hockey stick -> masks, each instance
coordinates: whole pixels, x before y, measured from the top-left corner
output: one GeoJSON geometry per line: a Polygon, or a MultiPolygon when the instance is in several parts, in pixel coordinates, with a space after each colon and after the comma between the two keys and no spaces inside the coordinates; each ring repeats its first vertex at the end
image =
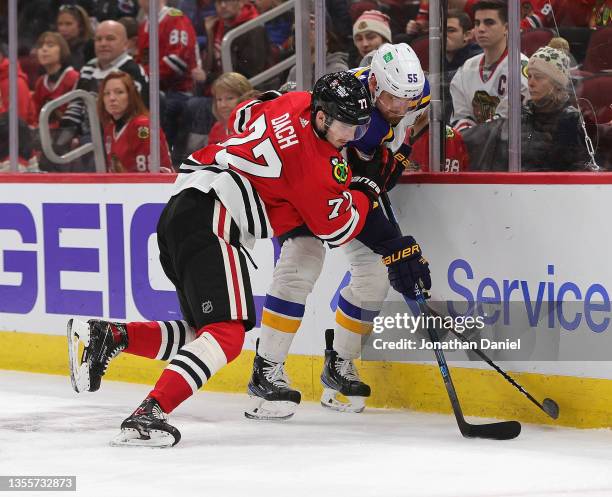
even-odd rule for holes
{"type": "MultiPolygon", "coordinates": [[[[519,383],[496,364],[480,349],[477,348],[472,350],[485,362],[501,375],[506,380],[549,416],[553,419],[558,419],[559,415],[559,406],[553,399],[545,398],[541,403],[536,399],[527,391],[519,383]]],[[[391,222],[400,230],[391,207],[388,196],[386,193],[381,196],[383,204],[391,222]]],[[[451,333],[465,344],[471,341],[463,335],[452,328],[450,328],[451,333]]],[[[444,317],[426,304],[425,304],[429,313],[437,317],[444,317]]]]}
{"type": "MultiPolygon", "coordinates": [[[[433,348],[436,358],[459,429],[462,435],[467,438],[480,438],[500,440],[506,440],[515,438],[521,433],[521,424],[516,421],[507,421],[476,425],[469,423],[465,420],[444,354],[440,348],[433,348]]],[[[396,226],[397,230],[402,233],[393,212],[391,206],[387,193],[385,192],[381,194],[380,199],[386,211],[390,221],[396,226]]],[[[418,283],[415,283],[415,290],[416,300],[419,306],[420,311],[425,318],[430,314],[420,287],[418,283]]],[[[428,325],[427,329],[431,342],[438,345],[440,342],[437,332],[433,327],[428,325]]],[[[410,299],[404,296],[406,302],[410,307],[410,299]]],[[[428,323],[428,319],[424,320],[428,323]]]]}
{"type": "MultiPolygon", "coordinates": [[[[559,406],[555,401],[549,398],[545,398],[542,403],[538,401],[509,375],[497,365],[482,351],[477,348],[471,350],[474,352],[485,362],[500,374],[512,385],[516,388],[532,402],[553,419],[557,419],[559,415],[559,406]]],[[[449,331],[460,340],[465,343],[472,343],[464,335],[449,327],[449,331]]],[[[427,309],[433,316],[442,317],[439,313],[432,309],[426,304],[427,309]]]]}

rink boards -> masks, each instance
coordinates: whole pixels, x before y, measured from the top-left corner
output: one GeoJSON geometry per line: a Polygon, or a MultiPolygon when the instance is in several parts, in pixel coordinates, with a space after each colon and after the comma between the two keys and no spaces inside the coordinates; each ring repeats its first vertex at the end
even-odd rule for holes
{"type": "MultiPolygon", "coordinates": [[[[431,264],[435,300],[465,301],[482,297],[523,304],[530,313],[556,299],[576,301],[569,318],[564,313],[557,359],[503,362],[537,398],[552,397],[561,405],[560,424],[582,427],[612,426],[612,388],[610,304],[612,269],[606,257],[612,239],[603,213],[612,212],[612,187],[606,175],[540,176],[462,174],[458,175],[416,175],[393,191],[391,196],[404,232],[415,235],[431,264]]],[[[172,188],[170,176],[0,175],[0,368],[67,375],[66,322],[70,316],[92,317],[103,316],[118,320],[172,320],[181,316],[177,300],[159,265],[155,234],[156,221],[172,188]]],[[[318,399],[324,328],[333,326],[338,289],[348,281],[347,265],[340,250],[328,251],[322,276],[308,302],[305,318],[294,343],[288,365],[293,381],[308,399],[318,399]]],[[[449,412],[450,408],[436,367],[430,362],[364,361],[359,367],[374,392],[368,405],[406,407],[427,411],[449,412]]],[[[453,377],[467,414],[546,422],[546,418],[495,373],[476,362],[457,362],[453,377]]],[[[245,391],[257,330],[248,334],[244,354],[209,383],[208,390],[245,391]]],[[[146,383],[154,382],[164,363],[122,355],[112,364],[108,377],[119,380],[146,383]]],[[[260,270],[250,272],[259,317],[278,248],[272,240],[259,241],[252,254],[260,270]]],[[[553,319],[559,314],[543,314],[540,320],[553,319]]]]}

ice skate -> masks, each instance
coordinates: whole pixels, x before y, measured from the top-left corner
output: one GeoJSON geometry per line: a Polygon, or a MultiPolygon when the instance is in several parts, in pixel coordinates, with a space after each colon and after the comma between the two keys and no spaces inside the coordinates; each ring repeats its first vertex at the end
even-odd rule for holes
{"type": "Polygon", "coordinates": [[[253,373],[248,386],[248,392],[250,400],[249,406],[244,415],[250,419],[275,420],[288,419],[293,415],[301,400],[301,393],[289,387],[289,379],[285,372],[284,363],[277,363],[267,360],[256,353],[253,368],[253,373]]]}
{"type": "Polygon", "coordinates": [[[174,446],[180,441],[181,437],[179,430],[168,423],[167,424],[168,416],[162,410],[157,401],[151,397],[147,397],[141,404],[121,425],[121,432],[110,443],[111,446],[137,446],[159,448],[164,448],[174,446]]]}
{"type": "Polygon", "coordinates": [[[87,323],[76,319],[70,319],[67,328],[70,370],[73,389],[77,392],[89,391],[93,392],[99,389],[102,377],[105,373],[111,359],[127,347],[128,342],[127,331],[124,324],[98,320],[89,320],[87,323]],[[79,360],[79,342],[84,343],[84,350],[79,360]]]}
{"type": "Polygon", "coordinates": [[[345,412],[353,412],[358,413],[363,411],[365,407],[365,399],[370,396],[370,387],[361,381],[352,360],[346,360],[341,358],[333,348],[333,330],[329,328],[326,332],[326,340],[325,361],[321,377],[321,381],[324,389],[321,398],[321,404],[325,407],[338,411],[345,412]],[[338,395],[344,396],[347,401],[338,397],[338,395]]]}

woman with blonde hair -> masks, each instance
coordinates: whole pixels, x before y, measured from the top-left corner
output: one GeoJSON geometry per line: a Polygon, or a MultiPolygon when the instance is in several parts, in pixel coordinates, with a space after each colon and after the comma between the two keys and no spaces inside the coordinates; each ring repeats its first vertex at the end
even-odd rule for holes
{"type": "Polygon", "coordinates": [[[213,83],[211,89],[213,98],[212,107],[213,114],[217,120],[210,131],[208,138],[208,144],[221,142],[228,138],[232,133],[227,127],[229,118],[233,110],[245,95],[249,95],[253,92],[253,88],[246,77],[241,74],[234,72],[228,72],[220,75],[213,83]]]}
{"type": "MultiPolygon", "coordinates": [[[[104,142],[107,159],[107,171],[116,173],[125,172],[150,172],[151,168],[150,159],[150,125],[148,112],[130,74],[115,70],[105,77],[100,86],[97,103],[98,113],[104,127],[104,142]]],[[[160,172],[172,172],[172,167],[167,142],[162,130],[160,128],[160,172]]]]}

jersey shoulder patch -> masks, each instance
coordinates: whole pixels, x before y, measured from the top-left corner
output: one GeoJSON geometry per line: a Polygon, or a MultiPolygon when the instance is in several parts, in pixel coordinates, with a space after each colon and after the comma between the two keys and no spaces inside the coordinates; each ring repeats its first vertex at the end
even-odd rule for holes
{"type": "Polygon", "coordinates": [[[168,15],[175,17],[183,16],[183,12],[182,11],[178,9],[173,7],[174,8],[170,8],[168,12],[168,15]]]}

